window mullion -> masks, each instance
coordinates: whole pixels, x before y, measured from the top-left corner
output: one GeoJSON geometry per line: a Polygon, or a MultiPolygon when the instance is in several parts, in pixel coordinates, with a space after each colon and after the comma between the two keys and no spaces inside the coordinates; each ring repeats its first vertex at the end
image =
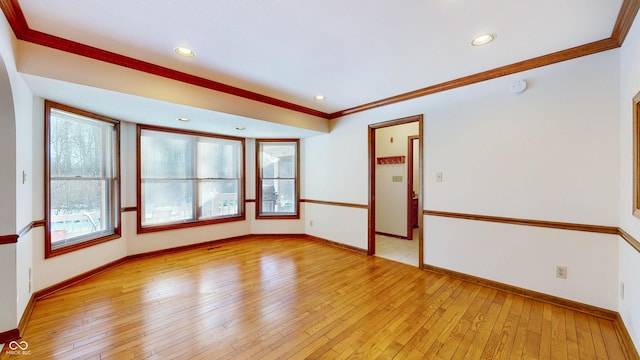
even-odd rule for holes
{"type": "Polygon", "coordinates": [[[193,182],[192,185],[193,196],[192,205],[192,220],[198,220],[201,216],[199,209],[201,208],[200,204],[200,181],[198,172],[199,164],[198,141],[195,137],[192,141],[192,151],[193,155],[192,160],[192,178],[196,180],[190,180],[193,182]]]}

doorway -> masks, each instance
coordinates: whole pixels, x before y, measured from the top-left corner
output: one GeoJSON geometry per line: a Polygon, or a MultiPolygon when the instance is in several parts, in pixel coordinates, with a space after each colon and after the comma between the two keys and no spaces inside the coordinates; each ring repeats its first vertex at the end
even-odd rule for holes
{"type": "Polygon", "coordinates": [[[423,240],[423,218],[422,214],[423,204],[423,115],[418,115],[370,125],[368,130],[369,166],[368,239],[368,255],[375,255],[390,258],[385,252],[392,251],[411,251],[414,260],[410,262],[399,259],[393,259],[423,268],[424,249],[423,240]],[[409,127],[418,129],[411,134],[402,134],[402,129],[409,127]],[[391,203],[391,209],[386,205],[391,203]]]}

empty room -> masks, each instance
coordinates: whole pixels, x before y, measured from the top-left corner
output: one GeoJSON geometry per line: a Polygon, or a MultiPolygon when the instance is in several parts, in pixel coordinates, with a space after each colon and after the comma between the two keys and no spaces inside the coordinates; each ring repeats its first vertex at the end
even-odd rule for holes
{"type": "Polygon", "coordinates": [[[0,275],[0,359],[640,359],[640,37],[639,0],[536,2],[497,0],[484,2],[448,1],[166,1],[0,0],[0,275]]]}

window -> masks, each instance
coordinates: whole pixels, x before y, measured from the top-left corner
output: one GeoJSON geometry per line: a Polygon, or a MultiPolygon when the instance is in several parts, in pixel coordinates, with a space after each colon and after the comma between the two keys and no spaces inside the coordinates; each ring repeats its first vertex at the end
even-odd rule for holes
{"type": "Polygon", "coordinates": [[[244,139],[138,125],[139,164],[138,179],[138,233],[217,223],[244,219],[244,182],[243,178],[244,158],[244,139]]]}
{"type": "Polygon", "coordinates": [[[256,139],[257,177],[257,218],[268,218],[299,219],[299,140],[272,140],[256,139]]]}
{"type": "Polygon", "coordinates": [[[120,237],[119,204],[119,122],[114,120],[62,105],[47,101],[45,105],[46,168],[45,195],[46,216],[45,257],[50,257],[120,237]]]}

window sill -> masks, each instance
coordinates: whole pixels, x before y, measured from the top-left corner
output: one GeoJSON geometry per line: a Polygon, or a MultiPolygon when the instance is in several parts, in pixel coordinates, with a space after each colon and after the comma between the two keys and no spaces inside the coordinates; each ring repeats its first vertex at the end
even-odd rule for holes
{"type": "Polygon", "coordinates": [[[274,213],[273,215],[269,214],[270,215],[264,214],[256,215],[256,219],[263,220],[296,220],[300,219],[300,215],[298,214],[291,215],[274,213]]]}
{"type": "Polygon", "coordinates": [[[57,256],[69,253],[86,248],[103,243],[120,238],[121,236],[118,228],[118,231],[115,233],[97,238],[76,243],[66,246],[54,249],[51,249],[50,244],[51,239],[50,236],[47,236],[47,243],[48,245],[45,252],[45,259],[51,258],[57,256]]]}
{"type": "Polygon", "coordinates": [[[240,221],[244,221],[246,218],[245,215],[243,215],[221,218],[206,220],[191,221],[187,222],[174,223],[158,225],[154,225],[140,226],[140,220],[138,220],[138,224],[137,233],[139,234],[148,233],[171,230],[182,229],[194,227],[212,225],[240,221]]]}

